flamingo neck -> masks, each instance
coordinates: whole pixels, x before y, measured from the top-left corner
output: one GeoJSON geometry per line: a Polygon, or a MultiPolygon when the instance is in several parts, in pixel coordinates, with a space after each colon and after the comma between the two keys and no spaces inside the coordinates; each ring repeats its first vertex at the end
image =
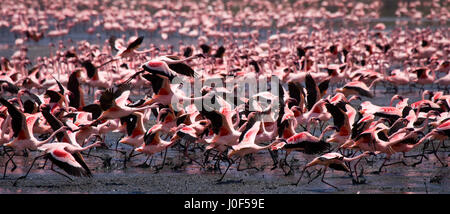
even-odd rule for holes
{"type": "Polygon", "coordinates": [[[351,158],[348,158],[344,157],[344,161],[347,162],[349,162],[360,159],[361,158],[367,156],[367,154],[365,153],[363,153],[359,155],[351,158]]]}
{"type": "Polygon", "coordinates": [[[52,141],[56,134],[59,134],[57,133],[62,132],[62,128],[59,129],[51,134],[46,140],[36,142],[36,147],[39,147],[50,142],[51,141],[52,141]]]}

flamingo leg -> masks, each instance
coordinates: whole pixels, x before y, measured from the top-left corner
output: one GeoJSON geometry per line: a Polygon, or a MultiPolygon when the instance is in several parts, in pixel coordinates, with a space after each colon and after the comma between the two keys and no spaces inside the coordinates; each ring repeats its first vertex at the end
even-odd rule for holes
{"type": "MultiPolygon", "coordinates": [[[[190,161],[190,163],[193,162],[197,164],[203,168],[204,168],[204,163],[203,165],[194,159],[190,157],[188,153],[187,154],[187,149],[185,149],[184,154],[184,156],[188,158],[190,161]]],[[[186,142],[186,148],[188,147],[190,143],[188,142],[186,142]]]]}
{"type": "Polygon", "coordinates": [[[6,162],[5,165],[3,176],[3,180],[6,176],[7,167],[10,161],[12,162],[14,166],[11,170],[12,171],[17,167],[12,158],[13,158],[15,154],[13,152],[13,154],[11,157],[5,150],[5,155],[6,153],[9,158],[6,162]]]}
{"type": "Polygon", "coordinates": [[[446,163],[442,162],[442,161],[437,154],[437,151],[433,152],[433,153],[437,159],[442,165],[443,167],[447,167],[449,165],[446,163]]]}
{"type": "Polygon", "coordinates": [[[123,136],[119,138],[116,143],[115,150],[117,152],[118,145],[120,140],[124,138],[125,136],[126,135],[121,135],[123,136]]]}
{"type": "Polygon", "coordinates": [[[425,150],[428,145],[429,141],[424,145],[424,146],[422,150],[422,154],[420,155],[421,157],[419,161],[415,163],[414,163],[410,166],[415,167],[417,165],[422,163],[424,157],[428,159],[424,154],[425,152],[425,150]]]}
{"type": "Polygon", "coordinates": [[[302,178],[304,173],[308,167],[309,166],[305,166],[303,169],[301,174],[297,182],[292,185],[298,185],[301,180],[301,178],[302,178]]]}
{"type": "Polygon", "coordinates": [[[385,158],[382,164],[378,170],[379,171],[373,172],[377,174],[381,173],[382,168],[384,167],[386,162],[387,162],[387,158],[385,158]]]}
{"type": "Polygon", "coordinates": [[[340,190],[340,189],[333,185],[329,183],[324,180],[324,177],[326,173],[326,171],[328,167],[326,166],[322,175],[321,182],[322,182],[336,189],[336,190],[340,190]]]}
{"type": "Polygon", "coordinates": [[[280,162],[280,167],[283,171],[285,174],[285,176],[290,175],[292,172],[292,167],[288,164],[287,159],[287,158],[289,154],[290,153],[286,151],[285,157],[284,158],[282,162],[280,162]],[[284,168],[285,164],[286,165],[289,167],[289,171],[287,173],[284,168]]]}
{"type": "Polygon", "coordinates": [[[270,169],[272,170],[276,169],[278,164],[278,151],[273,151],[269,149],[268,148],[269,153],[271,156],[273,163],[273,167],[270,169]]]}
{"type": "Polygon", "coordinates": [[[229,161],[231,160],[227,158],[228,166],[226,169],[226,171],[224,172],[219,180],[216,181],[219,183],[223,180],[223,179],[225,175],[231,166],[232,165],[232,161],[229,161]]]}
{"type": "Polygon", "coordinates": [[[222,158],[221,153],[217,153],[215,157],[216,159],[215,168],[219,170],[219,173],[223,173],[221,171],[220,165],[220,162],[222,158]]]}
{"type": "Polygon", "coordinates": [[[57,173],[58,174],[63,176],[67,178],[71,181],[73,181],[73,179],[63,173],[62,173],[58,171],[53,168],[54,164],[52,163],[50,171],[51,169],[52,171],[57,173]]]}
{"type": "Polygon", "coordinates": [[[211,150],[207,150],[204,154],[205,158],[203,162],[203,165],[206,165],[207,161],[208,161],[211,150]]]}
{"type": "Polygon", "coordinates": [[[249,154],[245,157],[247,157],[247,160],[244,156],[244,158],[247,164],[247,168],[241,169],[239,168],[240,164],[240,162],[242,161],[242,157],[241,160],[239,163],[237,170],[240,171],[248,170],[250,169],[254,169],[258,171],[260,170],[257,167],[251,166],[251,162],[250,163],[249,159],[251,160],[252,155],[251,157],[250,155],[252,154],[249,154]]]}
{"type": "Polygon", "coordinates": [[[130,161],[132,156],[134,152],[134,149],[132,149],[129,155],[127,156],[129,157],[125,156],[125,160],[126,158],[129,162],[130,161]]]}
{"type": "Polygon", "coordinates": [[[322,172],[322,168],[318,170],[315,176],[316,177],[310,178],[310,181],[309,179],[308,184],[315,180],[316,179],[320,176],[322,172]]]}
{"type": "Polygon", "coordinates": [[[148,159],[149,161],[150,156],[147,156],[146,160],[141,164],[136,166],[137,167],[144,168],[148,168],[149,166],[149,164],[147,164],[148,159]]]}
{"type": "Polygon", "coordinates": [[[13,186],[17,186],[17,182],[22,179],[25,179],[27,177],[31,170],[34,165],[34,164],[38,159],[43,157],[47,155],[48,154],[44,154],[44,155],[37,156],[36,159],[35,157],[31,165],[27,171],[26,174],[16,179],[14,183],[13,182],[13,186]]]}
{"type": "Polygon", "coordinates": [[[400,163],[406,166],[408,165],[404,162],[404,160],[395,162],[392,163],[384,164],[384,166],[389,166],[397,164],[401,164],[400,163]]]}
{"type": "MultiPolygon", "coordinates": [[[[362,172],[359,176],[357,172],[357,167],[358,163],[363,159],[359,159],[359,161],[358,159],[354,166],[355,178],[356,178],[355,180],[357,184],[360,184],[359,177],[363,176],[362,175],[362,172]]],[[[351,169],[350,166],[349,169],[351,169]]]]}
{"type": "Polygon", "coordinates": [[[161,166],[156,168],[157,171],[161,170],[164,166],[165,162],[168,149],[167,146],[164,153],[164,156],[161,166]]]}
{"type": "Polygon", "coordinates": [[[45,159],[45,161],[42,167],[38,167],[38,169],[44,169],[48,160],[49,159],[45,159]]]}

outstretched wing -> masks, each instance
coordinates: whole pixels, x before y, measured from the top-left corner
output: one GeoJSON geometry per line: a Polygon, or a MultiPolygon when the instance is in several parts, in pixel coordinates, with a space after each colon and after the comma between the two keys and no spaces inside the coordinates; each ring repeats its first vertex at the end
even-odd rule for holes
{"type": "Polygon", "coordinates": [[[319,94],[319,90],[315,81],[312,76],[308,73],[306,76],[305,80],[305,84],[307,91],[307,109],[310,110],[311,110],[314,105],[318,100],[319,94]]]}
{"type": "Polygon", "coordinates": [[[10,82],[5,80],[0,80],[0,85],[1,85],[5,83],[7,84],[7,87],[3,87],[4,90],[14,94],[17,94],[19,90],[19,87],[18,87],[10,82]]]}
{"type": "Polygon", "coordinates": [[[297,101],[297,105],[300,105],[302,102],[303,104],[305,94],[304,93],[303,88],[300,83],[288,82],[289,97],[290,97],[296,100],[297,101]]]}
{"type": "Polygon", "coordinates": [[[127,46],[127,50],[130,50],[138,48],[142,43],[144,38],[145,37],[141,36],[139,37],[127,46]]]}
{"type": "Polygon", "coordinates": [[[329,88],[330,78],[328,78],[328,79],[322,82],[318,85],[318,90],[319,88],[320,95],[319,99],[324,96],[327,92],[328,86],[329,88]]]}
{"type": "Polygon", "coordinates": [[[34,102],[38,103],[38,105],[40,105],[44,103],[42,99],[35,94],[30,92],[29,90],[27,90],[23,91],[27,94],[28,94],[28,96],[34,100],[34,102]]]}
{"type": "Polygon", "coordinates": [[[14,133],[13,137],[17,137],[23,126],[24,125],[26,124],[26,119],[23,113],[17,109],[14,105],[10,103],[6,100],[5,99],[0,97],[0,103],[5,106],[6,106],[11,117],[12,118],[11,123],[12,128],[14,133]]]}
{"type": "Polygon", "coordinates": [[[208,54],[210,52],[211,48],[211,47],[205,44],[201,44],[203,45],[200,45],[201,50],[202,48],[202,53],[204,54],[208,54]]]}
{"type": "Polygon", "coordinates": [[[225,48],[222,46],[220,46],[216,51],[216,53],[214,55],[215,58],[222,58],[225,52],[225,48]]]}
{"type": "Polygon", "coordinates": [[[243,139],[245,135],[253,126],[259,119],[258,114],[257,116],[251,117],[249,118],[245,124],[245,128],[241,133],[240,138],[239,136],[239,141],[240,143],[243,139]]]}
{"type": "Polygon", "coordinates": [[[115,42],[117,38],[113,35],[108,39],[108,42],[111,48],[111,50],[118,51],[119,51],[115,46],[115,42]]]}
{"type": "Polygon", "coordinates": [[[157,95],[163,84],[164,78],[160,77],[159,75],[149,74],[145,74],[141,76],[151,82],[152,88],[154,93],[157,95]]]}
{"type": "Polygon", "coordinates": [[[176,72],[177,73],[182,74],[188,76],[194,77],[195,76],[195,72],[191,67],[184,63],[177,63],[173,64],[168,64],[169,68],[176,72]]]}
{"type": "Polygon", "coordinates": [[[215,134],[219,134],[221,128],[225,119],[222,114],[221,114],[215,110],[209,111],[203,109],[200,113],[204,116],[211,121],[212,129],[215,134]]]}
{"type": "MultiPolygon", "coordinates": [[[[46,120],[50,125],[53,131],[55,131],[65,125],[53,115],[50,112],[50,107],[48,106],[44,108],[42,108],[42,114],[46,120]]],[[[56,135],[56,136],[58,139],[58,141],[62,141],[63,137],[64,137],[64,133],[61,132],[56,135]]]]}
{"type": "Polygon", "coordinates": [[[345,123],[345,120],[346,118],[345,114],[341,109],[336,106],[331,104],[332,103],[327,102],[325,105],[326,108],[328,112],[332,115],[334,124],[339,130],[345,123]]]}
{"type": "Polygon", "coordinates": [[[190,47],[186,47],[183,54],[184,57],[190,57],[193,53],[193,49],[190,47]]]}
{"type": "Polygon", "coordinates": [[[79,71],[74,71],[69,77],[69,78],[67,85],[67,89],[72,93],[69,95],[69,106],[76,108],[79,108],[81,104],[81,100],[82,98],[80,92],[80,84],[77,77],[79,71]]]}
{"type": "Polygon", "coordinates": [[[86,61],[81,62],[82,66],[86,69],[88,77],[91,78],[93,78],[96,72],[97,72],[97,68],[94,66],[90,60],[86,60],[86,61]]]}
{"type": "Polygon", "coordinates": [[[92,115],[92,119],[94,120],[98,118],[98,116],[99,118],[102,112],[102,109],[100,105],[96,104],[89,104],[91,105],[87,105],[82,108],[83,111],[90,112],[92,115]]]}

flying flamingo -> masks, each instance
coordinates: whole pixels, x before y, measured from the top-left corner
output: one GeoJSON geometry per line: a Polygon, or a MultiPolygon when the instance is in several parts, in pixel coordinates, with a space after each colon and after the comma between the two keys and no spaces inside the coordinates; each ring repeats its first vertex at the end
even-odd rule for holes
{"type": "Polygon", "coordinates": [[[374,95],[370,91],[370,90],[377,82],[381,80],[382,79],[377,79],[370,84],[370,86],[368,86],[364,83],[360,81],[353,81],[348,83],[341,88],[337,88],[336,91],[337,92],[343,93],[345,96],[354,95],[364,96],[366,97],[373,98],[374,95]]]}
{"type": "Polygon", "coordinates": [[[342,154],[334,152],[330,153],[328,153],[321,156],[317,157],[310,162],[304,167],[302,172],[298,180],[294,185],[298,185],[306,169],[312,166],[319,165],[323,165],[324,169],[321,180],[324,183],[338,190],[339,190],[337,187],[323,180],[327,169],[329,167],[336,170],[348,172],[350,171],[348,167],[343,163],[348,162],[349,162],[374,154],[371,152],[365,152],[359,155],[352,158],[348,158],[343,156],[342,154]]]}
{"type": "Polygon", "coordinates": [[[161,152],[165,150],[163,161],[160,167],[157,167],[157,171],[163,168],[165,163],[167,152],[168,147],[172,146],[174,142],[169,141],[165,141],[160,138],[160,131],[162,130],[162,126],[161,124],[157,124],[147,131],[144,137],[144,143],[139,147],[134,150],[148,155],[151,156],[156,153],[161,152]]]}
{"type": "Polygon", "coordinates": [[[52,163],[51,170],[71,180],[71,178],[53,169],[53,164],[57,165],[59,168],[63,169],[66,173],[70,175],[79,177],[84,176],[89,177],[93,176],[89,172],[84,169],[82,165],[86,165],[83,160],[78,157],[80,156],[73,156],[74,153],[78,153],[90,149],[90,148],[100,146],[103,142],[96,142],[92,144],[83,148],[80,148],[67,143],[57,143],[45,144],[38,147],[39,151],[44,152],[44,155],[37,156],[33,161],[31,165],[26,174],[20,177],[14,182],[13,186],[16,186],[18,181],[27,177],[37,159],[44,157],[50,159],[52,163]]]}
{"type": "MultiPolygon", "coordinates": [[[[261,121],[257,121],[245,134],[245,135],[240,143],[232,146],[228,153],[228,158],[232,158],[234,155],[239,156],[239,158],[238,171],[243,157],[248,154],[252,154],[265,149],[269,148],[277,142],[272,142],[271,144],[264,146],[260,146],[256,144],[255,143],[256,135],[257,135],[261,125],[261,121]]],[[[229,165],[226,170],[218,181],[222,181],[230,166],[231,166],[231,162],[230,161],[229,165]]]]}

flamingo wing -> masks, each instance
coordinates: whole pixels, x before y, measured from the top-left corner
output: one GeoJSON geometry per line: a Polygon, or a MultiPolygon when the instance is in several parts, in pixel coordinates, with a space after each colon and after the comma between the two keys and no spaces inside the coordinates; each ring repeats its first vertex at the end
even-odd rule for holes
{"type": "Polygon", "coordinates": [[[177,73],[192,77],[195,77],[195,72],[191,67],[184,63],[180,62],[181,63],[168,64],[169,68],[177,73]]]}
{"type": "Polygon", "coordinates": [[[186,47],[183,54],[184,57],[190,57],[193,53],[193,49],[190,47],[186,47]]]}
{"type": "Polygon", "coordinates": [[[215,134],[219,134],[221,128],[226,120],[221,113],[217,112],[216,110],[208,111],[207,111],[203,109],[201,112],[201,114],[211,121],[212,129],[215,134]]]}
{"type": "Polygon", "coordinates": [[[192,141],[197,139],[198,136],[197,135],[195,131],[192,127],[186,126],[188,127],[184,127],[177,132],[177,134],[179,137],[188,141],[192,141]]]}
{"type": "Polygon", "coordinates": [[[39,105],[43,104],[45,102],[41,99],[43,98],[41,98],[35,94],[30,92],[29,90],[25,90],[24,92],[28,94],[28,96],[34,100],[39,105]]]}
{"type": "Polygon", "coordinates": [[[89,176],[85,169],[83,169],[83,168],[70,153],[61,148],[57,148],[50,151],[47,156],[52,162],[53,163],[70,175],[76,176],[78,177],[85,176],[89,176]]]}
{"type": "Polygon", "coordinates": [[[100,105],[96,104],[89,104],[91,105],[87,105],[83,107],[82,108],[83,111],[90,112],[92,115],[92,119],[94,120],[100,117],[101,113],[102,113],[102,109],[100,105]]]}
{"type": "Polygon", "coordinates": [[[85,171],[86,172],[86,176],[88,177],[92,177],[92,173],[84,160],[83,155],[82,157],[81,153],[77,152],[73,154],[72,154],[74,158],[82,167],[85,171]]]}
{"type": "Polygon", "coordinates": [[[144,38],[145,37],[141,36],[139,37],[128,45],[127,48],[127,50],[131,50],[136,49],[142,44],[144,38]]]}
{"type": "Polygon", "coordinates": [[[93,78],[96,72],[97,72],[97,68],[94,66],[90,60],[86,60],[86,61],[81,62],[81,65],[86,69],[87,75],[89,78],[93,78]]]}
{"type": "Polygon", "coordinates": [[[332,116],[334,125],[340,130],[343,126],[348,124],[348,117],[345,112],[341,111],[343,110],[337,107],[338,106],[333,105],[327,101],[327,102],[325,105],[325,106],[327,110],[332,116]]]}
{"type": "Polygon", "coordinates": [[[64,94],[66,90],[65,88],[61,83],[61,82],[54,77],[52,76],[54,80],[55,80],[57,84],[59,89],[59,93],[64,94]]]}
{"type": "Polygon", "coordinates": [[[201,50],[202,48],[202,52],[203,54],[207,54],[211,51],[211,47],[205,44],[201,44],[203,45],[200,45],[201,50]]]}
{"type": "Polygon", "coordinates": [[[220,46],[216,51],[216,53],[214,55],[215,58],[222,58],[225,52],[225,48],[222,46],[220,46]]]}
{"type": "Polygon", "coordinates": [[[13,136],[16,137],[18,136],[20,131],[23,130],[27,130],[26,124],[26,119],[24,114],[20,111],[12,104],[8,102],[8,101],[1,97],[0,98],[0,103],[5,106],[7,107],[9,115],[11,116],[12,120],[11,119],[11,124],[14,134],[13,136]]]}
{"type": "Polygon", "coordinates": [[[327,166],[335,170],[347,172],[350,172],[349,168],[342,163],[332,163],[327,166]]]}
{"type": "Polygon", "coordinates": [[[146,80],[150,81],[152,86],[153,92],[153,93],[158,94],[160,90],[164,84],[162,83],[165,81],[167,81],[167,78],[164,78],[159,75],[149,74],[144,74],[146,75],[142,75],[146,80]]]}
{"type": "Polygon", "coordinates": [[[355,86],[345,86],[345,88],[349,90],[353,90],[360,94],[361,96],[370,97],[368,98],[373,98],[373,94],[368,90],[365,89],[361,87],[355,86]]]}
{"type": "MultiPolygon", "coordinates": [[[[293,98],[297,101],[297,105],[303,104],[305,95],[303,88],[300,83],[288,82],[288,85],[289,97],[293,98]]],[[[284,97],[280,97],[281,100],[284,97]]]]}
{"type": "Polygon", "coordinates": [[[61,93],[51,90],[46,90],[45,95],[48,95],[46,96],[50,97],[50,103],[58,103],[62,98],[63,100],[63,95],[61,93]]]}
{"type": "Polygon", "coordinates": [[[344,156],[341,154],[334,152],[330,152],[332,153],[327,153],[319,157],[319,160],[324,161],[336,159],[343,159],[344,156]]]}
{"type": "Polygon", "coordinates": [[[131,136],[133,132],[133,131],[136,127],[137,121],[137,116],[132,114],[129,115],[125,117],[120,118],[120,120],[122,123],[126,123],[126,127],[128,136],[131,136]]]}
{"type": "Polygon", "coordinates": [[[258,116],[252,117],[249,119],[248,119],[246,123],[242,125],[245,125],[245,129],[241,132],[241,134],[239,138],[239,142],[241,142],[244,138],[244,137],[246,134],[254,125],[259,119],[259,114],[256,115],[258,116]]]}
{"type": "Polygon", "coordinates": [[[328,86],[329,88],[330,78],[329,78],[319,84],[318,87],[320,94],[320,95],[319,99],[324,96],[327,92],[328,86]]]}
{"type": "Polygon", "coordinates": [[[4,90],[14,94],[17,94],[20,89],[18,89],[20,88],[10,82],[5,80],[0,80],[0,85],[4,84],[5,82],[7,85],[7,87],[3,87],[4,90]]]}
{"type": "Polygon", "coordinates": [[[124,105],[129,95],[129,89],[131,85],[128,81],[128,83],[120,84],[114,92],[114,88],[109,88],[102,93],[99,100],[100,102],[100,106],[103,111],[105,111],[112,107],[113,105],[117,105],[116,101],[119,101],[119,103],[124,105]]]}
{"type": "MultiPolygon", "coordinates": [[[[48,107],[42,108],[42,114],[46,120],[50,125],[53,131],[55,131],[65,125],[53,115],[50,112],[50,107],[46,106],[48,107]]],[[[61,132],[56,135],[56,136],[58,139],[58,141],[62,141],[63,137],[64,137],[64,133],[61,132]]]]}
{"type": "Polygon", "coordinates": [[[108,42],[110,46],[111,50],[118,51],[120,50],[116,48],[115,43],[117,39],[117,37],[113,35],[108,39],[108,42]]]}
{"type": "Polygon", "coordinates": [[[235,146],[240,147],[245,147],[250,145],[255,144],[256,135],[257,135],[260,128],[261,123],[262,122],[258,121],[252,126],[252,128],[247,131],[244,136],[242,140],[242,142],[235,146]]]}
{"type": "Polygon", "coordinates": [[[78,76],[80,71],[78,71],[80,70],[72,72],[72,73],[69,77],[68,83],[67,84],[67,88],[71,93],[69,96],[69,104],[70,106],[75,108],[79,108],[82,102],[81,103],[81,99],[83,99],[80,91],[80,85],[79,81],[77,77],[78,76]]]}
{"type": "Polygon", "coordinates": [[[188,113],[184,114],[180,116],[177,117],[176,121],[176,125],[179,126],[181,124],[185,123],[189,118],[190,114],[186,114],[188,113]]]}
{"type": "Polygon", "coordinates": [[[162,126],[162,124],[155,124],[153,127],[148,130],[144,136],[144,141],[145,145],[157,145],[158,143],[159,142],[155,140],[155,137],[157,137],[157,135],[162,126]]]}
{"type": "Polygon", "coordinates": [[[307,92],[307,109],[310,110],[311,110],[314,105],[318,100],[319,94],[320,93],[316,83],[312,76],[308,73],[305,77],[305,84],[307,92]]]}

